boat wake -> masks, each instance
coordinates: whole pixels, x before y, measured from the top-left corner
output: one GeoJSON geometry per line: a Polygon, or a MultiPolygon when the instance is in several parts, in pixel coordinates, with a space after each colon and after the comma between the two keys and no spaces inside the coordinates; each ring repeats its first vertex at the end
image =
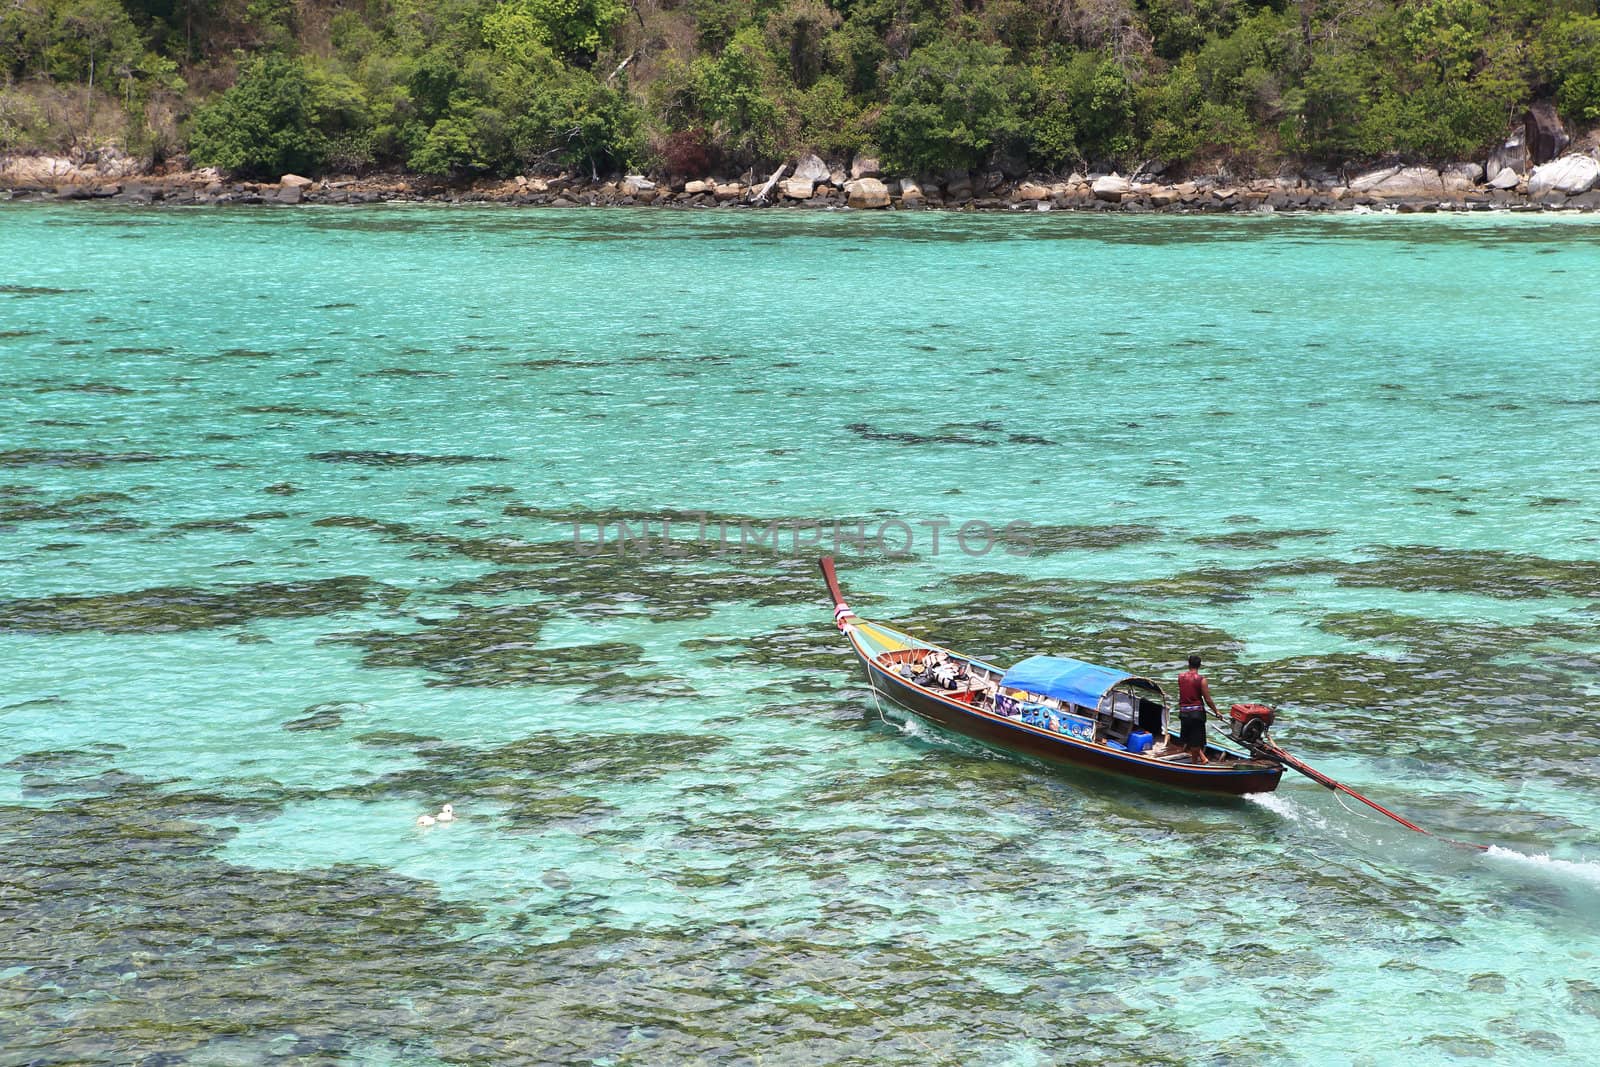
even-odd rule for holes
{"type": "Polygon", "coordinates": [[[886,725],[910,740],[972,758],[1005,762],[1007,758],[1004,754],[962,737],[947,732],[897,708],[880,709],[879,719],[886,725]]]}
{"type": "Polygon", "coordinates": [[[1244,799],[1248,802],[1255,804],[1293,823],[1301,823],[1318,831],[1328,831],[1334,828],[1322,812],[1296,802],[1292,797],[1279,793],[1257,793],[1246,795],[1244,799]]]}
{"type": "Polygon", "coordinates": [[[1360,832],[1360,827],[1331,819],[1320,809],[1299,802],[1291,796],[1276,792],[1268,793],[1246,794],[1243,799],[1293,824],[1298,824],[1308,831],[1318,835],[1333,834],[1347,839],[1360,832]]]}
{"type": "MultiPolygon", "coordinates": [[[[1513,865],[1525,875],[1537,875],[1543,880],[1553,879],[1560,882],[1579,883],[1586,887],[1600,887],[1600,860],[1572,860],[1556,858],[1544,853],[1531,854],[1500,846],[1489,846],[1481,855],[1496,861],[1513,865]]],[[[1246,800],[1292,823],[1303,824],[1321,831],[1335,831],[1348,838],[1354,827],[1342,828],[1326,819],[1318,811],[1301,806],[1289,797],[1274,793],[1247,795],[1246,800]]]]}
{"type": "Polygon", "coordinates": [[[932,743],[945,743],[946,739],[939,736],[933,730],[919,722],[915,717],[905,716],[900,718],[887,720],[890,725],[896,727],[902,735],[921,741],[932,743]]]}
{"type": "Polygon", "coordinates": [[[1556,873],[1568,878],[1600,886],[1600,861],[1576,861],[1553,858],[1547,854],[1528,854],[1497,846],[1490,846],[1484,854],[1489,857],[1510,862],[1529,869],[1556,873]]]}
{"type": "Polygon", "coordinates": [[[1274,793],[1258,793],[1245,795],[1246,800],[1268,810],[1275,814],[1294,822],[1301,822],[1304,814],[1299,807],[1287,798],[1274,793]]]}

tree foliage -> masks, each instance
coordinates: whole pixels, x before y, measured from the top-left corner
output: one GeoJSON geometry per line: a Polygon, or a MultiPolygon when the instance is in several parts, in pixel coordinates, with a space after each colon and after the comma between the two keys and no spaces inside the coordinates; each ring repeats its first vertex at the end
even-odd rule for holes
{"type": "Polygon", "coordinates": [[[190,150],[196,162],[248,174],[275,176],[288,171],[317,170],[327,159],[331,134],[364,121],[359,95],[348,91],[355,88],[343,80],[313,76],[299,61],[270,55],[250,64],[236,85],[197,112],[191,129],[190,150]]]}
{"type": "Polygon", "coordinates": [[[897,70],[889,91],[889,102],[876,131],[890,166],[908,173],[979,167],[998,155],[1014,154],[1023,141],[1024,123],[1020,106],[1023,94],[1023,69],[1008,63],[1005,48],[968,39],[942,37],[913,51],[897,70]]]}
{"type": "Polygon", "coordinates": [[[46,90],[77,94],[81,113],[123,112],[131,143],[161,115],[176,116],[193,158],[242,173],[399,166],[441,176],[506,173],[559,165],[596,173],[637,166],[760,169],[801,152],[879,152],[897,170],[1126,168],[1146,159],[1178,166],[1270,167],[1288,159],[1341,163],[1390,156],[1442,159],[1481,155],[1536,101],[1551,101],[1577,134],[1600,121],[1600,11],[1595,0],[983,0],[280,0],[13,0],[0,6],[0,142],[83,140],[45,135],[56,109],[46,90]]]}
{"type": "Polygon", "coordinates": [[[1548,73],[1558,107],[1565,113],[1587,123],[1600,123],[1600,16],[1572,12],[1552,20],[1545,26],[1537,47],[1540,67],[1548,73]]]}
{"type": "Polygon", "coordinates": [[[591,60],[607,41],[611,31],[623,18],[627,9],[617,0],[505,0],[484,17],[484,38],[494,49],[528,57],[534,48],[543,46],[577,62],[591,60]]]}

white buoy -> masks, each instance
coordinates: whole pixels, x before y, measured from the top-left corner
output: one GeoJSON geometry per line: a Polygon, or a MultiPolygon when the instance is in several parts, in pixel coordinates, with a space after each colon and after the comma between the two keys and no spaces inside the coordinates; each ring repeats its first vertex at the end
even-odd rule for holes
{"type": "Polygon", "coordinates": [[[416,824],[420,827],[430,827],[434,825],[436,821],[435,816],[424,814],[417,817],[416,824]]]}
{"type": "Polygon", "coordinates": [[[446,803],[435,819],[439,822],[447,822],[454,821],[456,817],[454,811],[452,804],[446,803]]]}

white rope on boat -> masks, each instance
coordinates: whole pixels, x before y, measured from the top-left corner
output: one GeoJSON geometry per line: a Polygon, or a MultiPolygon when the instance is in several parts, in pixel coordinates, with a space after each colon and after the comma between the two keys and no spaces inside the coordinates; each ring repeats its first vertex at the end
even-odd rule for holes
{"type": "Polygon", "coordinates": [[[880,720],[884,725],[893,726],[894,724],[889,723],[884,714],[881,704],[878,699],[879,695],[876,689],[870,666],[869,665],[867,673],[867,680],[880,720]]]}

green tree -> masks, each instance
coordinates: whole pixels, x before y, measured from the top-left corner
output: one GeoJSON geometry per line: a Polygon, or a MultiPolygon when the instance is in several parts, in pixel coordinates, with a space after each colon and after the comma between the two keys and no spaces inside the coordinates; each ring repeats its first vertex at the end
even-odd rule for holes
{"type": "Polygon", "coordinates": [[[1194,54],[1195,74],[1208,102],[1239,109],[1264,122],[1276,121],[1280,113],[1280,96],[1284,86],[1299,77],[1302,68],[1300,29],[1294,18],[1268,10],[1246,19],[1229,35],[1209,38],[1194,54]]]}
{"type": "Polygon", "coordinates": [[[738,163],[762,162],[785,152],[783,116],[774,90],[780,79],[765,39],[755,25],[747,25],[736,32],[725,49],[717,57],[701,56],[690,67],[681,102],[686,125],[708,125],[713,131],[719,148],[731,160],[738,163]]]}
{"type": "Polygon", "coordinates": [[[864,132],[861,128],[859,108],[851,100],[843,82],[830,74],[820,78],[799,96],[797,105],[801,129],[800,136],[804,146],[825,155],[840,156],[861,149],[865,143],[864,132]]]}
{"type": "Polygon", "coordinates": [[[1564,114],[1589,123],[1600,122],[1600,16],[1570,13],[1553,20],[1546,25],[1538,43],[1537,56],[1550,84],[1554,87],[1557,106],[1564,114]]]}
{"type": "Polygon", "coordinates": [[[488,165],[478,159],[475,145],[479,132],[476,124],[470,116],[452,114],[438,119],[428,128],[416,150],[412,152],[407,162],[412,169],[424,174],[443,176],[465,169],[482,169],[488,165]]]}
{"type": "Polygon", "coordinates": [[[880,96],[880,73],[889,61],[889,53],[884,34],[865,21],[851,18],[840,30],[829,36],[826,46],[832,55],[831,66],[842,71],[846,87],[861,100],[875,100],[880,96]]]}
{"type": "Polygon", "coordinates": [[[1115,164],[1131,154],[1136,146],[1136,112],[1133,88],[1122,69],[1108,53],[1076,52],[1066,61],[1036,68],[1032,73],[1031,90],[1025,130],[1029,140],[1029,159],[1050,170],[1071,164],[1115,164]]]}
{"type": "Polygon", "coordinates": [[[366,124],[361,89],[346,77],[308,70],[303,63],[274,54],[254,61],[235,86],[197,111],[190,132],[190,153],[196,162],[232,171],[269,177],[288,171],[317,170],[326,159],[331,139],[366,124]]]}
{"type": "Polygon", "coordinates": [[[1008,64],[1005,48],[972,40],[943,38],[914,51],[898,69],[889,91],[889,103],[877,125],[876,137],[889,165],[908,174],[955,168],[975,168],[1024,144],[1024,122],[1020,111],[1023,83],[1020,69],[1008,64]]]}
{"type": "Polygon", "coordinates": [[[774,53],[785,58],[788,76],[799,89],[809,89],[832,64],[825,44],[827,36],[840,22],[839,16],[819,0],[788,0],[787,4],[767,17],[765,25],[774,53]]]}
{"type": "Polygon", "coordinates": [[[23,78],[31,74],[41,74],[45,71],[47,51],[54,41],[56,21],[52,9],[42,0],[31,2],[0,4],[0,67],[8,77],[23,78]]]}
{"type": "Polygon", "coordinates": [[[1147,79],[1139,88],[1136,96],[1141,128],[1145,131],[1143,154],[1169,164],[1187,162],[1202,150],[1203,138],[1195,120],[1206,99],[1195,66],[1195,56],[1187,54],[1162,76],[1147,79]]]}
{"type": "Polygon", "coordinates": [[[627,8],[620,0],[505,0],[483,17],[483,36],[497,51],[526,54],[533,45],[541,45],[564,57],[591,63],[615,26],[626,16],[627,8]]]}
{"type": "Polygon", "coordinates": [[[411,103],[417,113],[403,138],[409,146],[407,164],[420,172],[442,176],[472,172],[513,173],[528,167],[558,163],[582,167],[595,174],[634,162],[640,153],[637,110],[624,91],[598,81],[591,72],[564,64],[538,41],[526,39],[508,44],[503,40],[493,52],[472,52],[461,62],[450,60],[444,49],[436,49],[411,74],[411,103]]]}
{"type": "Polygon", "coordinates": [[[1078,162],[1084,157],[1079,145],[1078,120],[1081,102],[1076,91],[1077,87],[1070,68],[1062,63],[1034,68],[1030,73],[1031,104],[1028,128],[1030,161],[1047,170],[1056,170],[1078,162]]]}
{"type": "Polygon", "coordinates": [[[1600,124],[1600,11],[1592,0],[660,0],[0,0],[0,134],[9,145],[55,149],[110,137],[154,155],[179,149],[178,116],[190,115],[194,158],[256,173],[400,163],[449,177],[560,165],[596,171],[637,164],[648,141],[660,157],[697,172],[774,160],[809,149],[840,156],[873,143],[897,169],[937,171],[1015,162],[1046,169],[1124,165],[1151,155],[1171,164],[1265,166],[1293,155],[1340,163],[1394,154],[1439,159],[1469,157],[1497,138],[1533,100],[1553,99],[1568,122],[1600,124]],[[206,99],[185,85],[215,87],[243,57],[234,88],[206,99]],[[81,87],[81,105],[59,88],[81,87]]]}
{"type": "Polygon", "coordinates": [[[1306,146],[1312,154],[1328,158],[1345,158],[1377,155],[1386,150],[1385,138],[1376,126],[1373,111],[1383,101],[1396,95],[1387,69],[1365,49],[1316,54],[1304,79],[1302,120],[1306,146]]]}
{"type": "Polygon", "coordinates": [[[523,125],[513,128],[514,145],[520,159],[530,162],[551,157],[565,164],[588,169],[592,176],[636,165],[643,153],[639,111],[626,94],[603,84],[585,72],[574,71],[548,86],[527,114],[523,125]]]}
{"type": "Polygon", "coordinates": [[[1242,7],[1227,0],[1144,0],[1145,22],[1149,29],[1153,52],[1164,59],[1174,61],[1198,50],[1209,36],[1228,36],[1242,7]]]}
{"type": "Polygon", "coordinates": [[[1082,79],[1084,71],[1092,71],[1087,78],[1087,91],[1080,124],[1080,144],[1088,159],[1103,162],[1123,160],[1133,152],[1135,145],[1133,88],[1123,67],[1109,56],[1091,57],[1085,55],[1074,59],[1074,67],[1080,70],[1078,77],[1082,79]]]}
{"type": "Polygon", "coordinates": [[[56,35],[49,52],[53,59],[52,67],[57,73],[83,80],[89,92],[93,92],[98,74],[103,81],[106,71],[135,64],[143,51],[140,35],[122,6],[114,0],[74,0],[55,7],[56,35]]]}

